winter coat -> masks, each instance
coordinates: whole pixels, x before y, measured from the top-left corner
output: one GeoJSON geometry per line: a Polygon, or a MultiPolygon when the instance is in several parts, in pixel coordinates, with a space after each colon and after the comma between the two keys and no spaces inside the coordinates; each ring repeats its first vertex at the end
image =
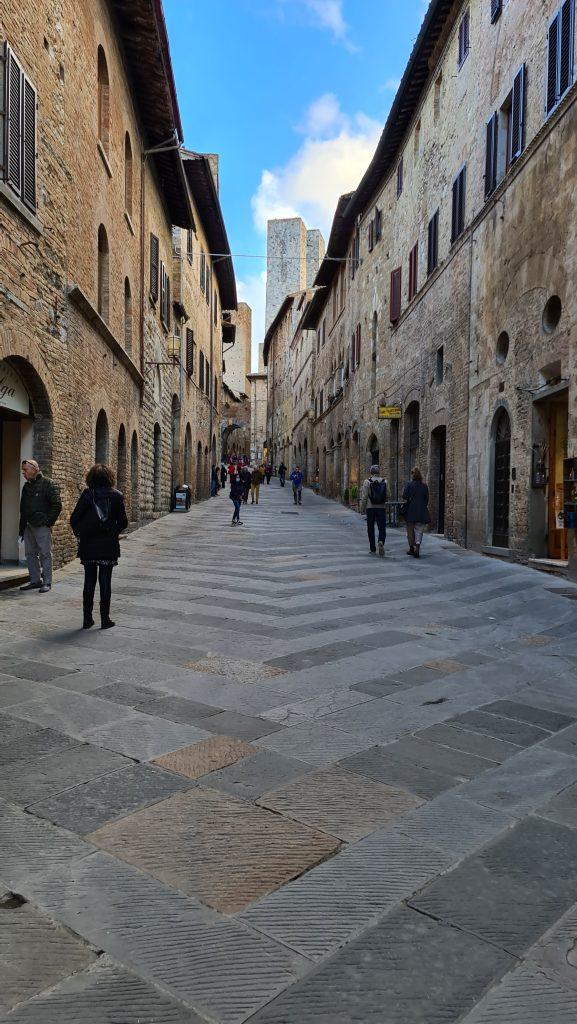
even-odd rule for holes
{"type": "Polygon", "coordinates": [[[51,479],[38,473],[34,480],[27,481],[23,486],[20,503],[19,535],[22,536],[27,525],[34,527],[46,526],[52,527],[58,518],[62,509],[62,505],[58,489],[51,479]]]}
{"type": "Polygon", "coordinates": [[[407,504],[407,512],[404,518],[406,522],[427,524],[431,522],[431,518],[428,510],[429,494],[428,486],[424,483],[413,479],[405,488],[403,495],[403,499],[407,504]]]}
{"type": "Polygon", "coordinates": [[[253,486],[257,486],[261,484],[263,479],[263,476],[260,469],[255,468],[251,475],[251,482],[253,486]]]}
{"type": "Polygon", "coordinates": [[[233,501],[235,500],[241,500],[243,497],[245,492],[245,488],[243,483],[240,477],[236,476],[231,479],[230,493],[230,497],[233,501]]]}
{"type": "Polygon", "coordinates": [[[382,482],[383,480],[386,484],[386,479],[381,476],[372,475],[363,482],[360,498],[360,511],[364,514],[367,508],[385,508],[385,503],[376,504],[371,501],[370,494],[370,484],[371,480],[382,482]]]}
{"type": "Polygon", "coordinates": [[[123,496],[119,490],[108,487],[104,488],[87,489],[83,491],[70,518],[70,524],[74,533],[79,538],[78,557],[83,561],[116,560],[120,555],[119,535],[128,525],[123,496]],[[94,504],[108,511],[108,517],[105,522],[100,521],[94,504]]]}
{"type": "Polygon", "coordinates": [[[296,470],[291,473],[290,478],[293,486],[296,490],[300,490],[302,487],[303,479],[303,475],[301,471],[296,471],[296,470]]]}

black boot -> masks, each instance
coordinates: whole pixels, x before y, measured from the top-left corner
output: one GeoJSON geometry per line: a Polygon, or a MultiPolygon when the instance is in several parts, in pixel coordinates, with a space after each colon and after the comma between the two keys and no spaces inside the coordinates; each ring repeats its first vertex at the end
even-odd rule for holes
{"type": "Polygon", "coordinates": [[[105,604],[101,602],[100,607],[101,625],[101,629],[107,629],[111,628],[115,626],[115,622],[110,619],[110,608],[109,604],[105,604]]]}
{"type": "Polygon", "coordinates": [[[83,629],[89,629],[94,625],[93,612],[93,600],[85,597],[83,599],[83,629]]]}

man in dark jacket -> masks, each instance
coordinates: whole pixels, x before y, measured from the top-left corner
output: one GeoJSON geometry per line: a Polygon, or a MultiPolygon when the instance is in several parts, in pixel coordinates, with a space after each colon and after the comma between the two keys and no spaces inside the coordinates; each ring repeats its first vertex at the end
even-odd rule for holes
{"type": "Polygon", "coordinates": [[[23,539],[30,579],[28,583],[19,589],[26,591],[37,589],[41,593],[50,592],[52,583],[52,528],[60,514],[62,506],[58,489],[52,481],[41,473],[38,463],[32,459],[22,461],[22,472],[26,482],[21,493],[19,535],[23,539]]]}
{"type": "Polygon", "coordinates": [[[379,466],[374,463],[371,468],[369,477],[363,483],[360,498],[360,510],[362,514],[366,513],[367,523],[367,529],[371,554],[376,554],[375,533],[375,525],[378,529],[378,551],[379,557],[384,557],[384,552],[386,537],[386,514],[387,492],[387,481],[381,476],[379,466]]]}

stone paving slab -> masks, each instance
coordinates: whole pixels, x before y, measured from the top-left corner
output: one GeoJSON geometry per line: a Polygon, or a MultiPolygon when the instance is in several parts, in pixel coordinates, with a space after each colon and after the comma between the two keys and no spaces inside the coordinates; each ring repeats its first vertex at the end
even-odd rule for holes
{"type": "Polygon", "coordinates": [[[456,778],[465,779],[472,778],[493,767],[495,762],[461,751],[454,750],[431,742],[421,736],[405,737],[398,741],[383,748],[387,754],[401,760],[406,760],[413,764],[446,774],[456,778]]]}
{"type": "Polygon", "coordinates": [[[535,968],[522,966],[503,980],[501,984],[489,992],[472,1012],[464,1018],[463,1024],[495,1024],[500,1021],[512,1024],[573,1024],[577,1018],[577,993],[568,990],[546,977],[544,973],[535,968]]]}
{"type": "Polygon", "coordinates": [[[568,827],[577,829],[577,785],[573,784],[565,789],[547,803],[537,809],[536,813],[541,817],[557,822],[568,827]]]}
{"type": "Polygon", "coordinates": [[[549,976],[577,993],[577,905],[575,905],[550,929],[528,953],[528,960],[535,963],[546,971],[549,976]]]}
{"type": "Polygon", "coordinates": [[[447,724],[455,727],[489,736],[516,744],[521,747],[527,747],[546,739],[552,734],[536,726],[527,724],[510,719],[486,713],[483,709],[462,713],[449,720],[447,724]]]}
{"type": "Polygon", "coordinates": [[[8,1018],[0,1018],[15,1024],[81,1024],[178,1024],[203,1024],[202,1018],[134,975],[115,966],[105,958],[105,963],[100,962],[91,969],[84,971],[65,981],[52,990],[19,1007],[8,1018]]]}
{"type": "Polygon", "coordinates": [[[302,761],[280,755],[272,751],[258,751],[229,766],[211,773],[202,778],[201,784],[250,802],[254,802],[260,797],[279,786],[311,772],[311,766],[302,761]]]}
{"type": "MultiPolygon", "coordinates": [[[[8,742],[0,744],[0,768],[11,766],[23,765],[43,756],[59,752],[69,751],[80,746],[80,741],[69,737],[53,729],[45,729],[32,723],[25,723],[21,724],[29,727],[24,733],[8,742]]],[[[13,719],[16,729],[19,720],[13,719]]]]}
{"type": "Polygon", "coordinates": [[[453,871],[428,885],[410,904],[421,912],[477,935],[519,957],[574,903],[577,880],[577,845],[574,832],[558,825],[535,818],[518,823],[510,832],[465,861],[453,871]]]}
{"type": "Polygon", "coordinates": [[[0,769],[0,796],[15,803],[25,806],[44,799],[98,777],[117,770],[131,763],[120,755],[86,744],[75,746],[61,752],[39,757],[24,764],[11,765],[0,769]]]}
{"type": "Polygon", "coordinates": [[[134,708],[142,702],[167,696],[162,690],[130,682],[121,682],[108,684],[91,691],[91,696],[123,705],[134,708]]]}
{"type": "Polygon", "coordinates": [[[48,682],[57,677],[61,677],[76,672],[74,668],[64,668],[39,661],[8,656],[0,654],[0,672],[19,678],[41,682],[48,682]]]}
{"type": "MultiPolygon", "coordinates": [[[[386,747],[373,746],[370,749],[340,761],[341,766],[351,772],[394,787],[399,787],[423,799],[429,799],[457,785],[460,779],[396,757],[388,752],[386,747]]],[[[394,750],[394,745],[390,748],[394,750]]]]}
{"type": "Polygon", "coordinates": [[[249,716],[233,711],[222,711],[207,718],[199,719],[198,724],[207,731],[217,734],[231,736],[241,740],[250,741],[281,731],[284,727],[278,723],[258,717],[249,716]]]}
{"type": "Polygon", "coordinates": [[[68,833],[44,821],[38,819],[3,801],[0,801],[0,849],[2,853],[2,876],[6,884],[14,888],[36,876],[45,872],[54,865],[82,858],[93,852],[93,847],[68,833]]]}
{"type": "Polygon", "coordinates": [[[154,764],[193,779],[198,779],[212,772],[234,764],[244,758],[257,753],[259,748],[237,739],[225,736],[209,736],[200,742],[154,759],[154,764]]]}
{"type": "Polygon", "coordinates": [[[164,696],[160,694],[135,705],[136,710],[183,724],[194,724],[200,720],[219,714],[222,710],[221,708],[177,696],[164,696]]]}
{"type": "Polygon", "coordinates": [[[381,649],[408,642],[412,639],[411,635],[393,630],[381,630],[378,635],[367,638],[362,642],[350,641],[332,642],[323,646],[268,660],[266,664],[285,671],[292,671],[331,663],[344,658],[353,657],[357,654],[373,650],[381,649]]]}
{"type": "Polygon", "coordinates": [[[559,752],[541,747],[522,752],[506,763],[462,785],[459,794],[482,804],[510,811],[518,817],[527,814],[577,780],[577,759],[559,752]]]}
{"type": "Polygon", "coordinates": [[[550,749],[556,750],[565,754],[570,755],[577,756],[577,724],[564,730],[545,742],[542,747],[550,749]]]}
{"type": "Polygon", "coordinates": [[[91,842],[175,887],[226,913],[233,913],[335,853],[341,845],[332,838],[282,818],[267,811],[227,797],[212,790],[198,788],[174,796],[117,823],[109,824],[90,835],[91,842]]]}
{"type": "Polygon", "coordinates": [[[55,690],[48,698],[13,707],[9,710],[12,716],[49,728],[57,729],[79,739],[85,738],[88,732],[101,725],[105,725],[131,716],[133,712],[125,707],[81,693],[71,693],[55,690]]]}
{"type": "Polygon", "coordinates": [[[46,819],[63,828],[81,835],[85,835],[99,828],[106,823],[126,816],[145,806],[155,803],[189,787],[191,783],[185,779],[146,764],[129,764],[129,766],[84,783],[48,799],[32,804],[29,811],[38,817],[46,819]]]}
{"type": "Polygon", "coordinates": [[[167,888],[145,874],[104,854],[99,853],[80,861],[71,861],[56,868],[46,878],[33,880],[28,886],[30,897],[97,947],[105,950],[122,964],[137,971],[141,977],[162,987],[167,993],[221,1024],[240,1024],[294,980],[302,970],[301,961],[288,950],[232,921],[220,917],[180,892],[167,888]]]}
{"type": "Polygon", "coordinates": [[[562,730],[576,722],[575,716],[570,716],[509,700],[501,700],[484,706],[483,710],[488,713],[496,714],[502,717],[508,717],[523,722],[536,725],[552,733],[562,730]]]}
{"type": "Polygon", "coordinates": [[[472,935],[462,933],[403,908],[393,913],[355,942],[351,943],[310,976],[294,985],[254,1017],[254,1024],[368,1024],[430,1024],[453,1024],[484,992],[488,985],[513,966],[513,958],[472,935]]]}
{"type": "Polygon", "coordinates": [[[319,959],[352,939],[450,865],[454,857],[391,831],[380,830],[341,852],[331,860],[309,871],[300,878],[249,907],[237,918],[311,959],[319,959]]]}
{"type": "Polygon", "coordinates": [[[207,738],[208,732],[191,726],[174,723],[167,720],[133,712],[130,717],[95,729],[87,730],[85,735],[89,741],[138,760],[151,760],[207,738]]]}
{"type": "Polygon", "coordinates": [[[86,967],[96,959],[96,954],[84,943],[65,929],[37,912],[29,905],[25,903],[19,906],[0,906],[0,1012],[10,1010],[19,1003],[54,985],[65,977],[86,967]]]}
{"type": "Polygon", "coordinates": [[[355,842],[379,828],[396,820],[421,803],[419,799],[404,792],[355,775],[336,766],[314,771],[301,779],[269,792],[258,800],[258,804],[347,842],[355,842]]]}
{"type": "Polygon", "coordinates": [[[477,804],[458,795],[459,790],[452,792],[444,793],[422,806],[405,815],[395,826],[397,831],[420,842],[426,843],[455,856],[465,856],[488,842],[501,832],[506,830],[515,820],[511,814],[477,804]]]}
{"type": "Polygon", "coordinates": [[[40,683],[19,679],[12,679],[7,676],[0,678],[0,708],[9,710],[10,706],[36,700],[49,695],[51,691],[47,685],[40,683]]]}
{"type": "Polygon", "coordinates": [[[370,744],[370,740],[364,740],[323,723],[325,722],[312,722],[291,727],[273,735],[268,735],[259,739],[259,746],[302,760],[312,765],[321,766],[332,763],[347,755],[366,748],[370,744]]]}
{"type": "Polygon", "coordinates": [[[503,763],[511,757],[520,753],[523,748],[513,744],[480,734],[469,732],[455,727],[448,723],[439,723],[420,731],[416,734],[418,738],[435,743],[448,748],[472,754],[496,763],[503,763]]]}

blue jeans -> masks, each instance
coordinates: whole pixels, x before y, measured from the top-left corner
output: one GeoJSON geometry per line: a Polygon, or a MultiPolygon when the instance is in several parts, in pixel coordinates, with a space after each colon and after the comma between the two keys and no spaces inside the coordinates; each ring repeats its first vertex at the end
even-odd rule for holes
{"type": "Polygon", "coordinates": [[[233,522],[238,521],[240,518],[241,498],[231,498],[234,505],[233,522]]]}
{"type": "Polygon", "coordinates": [[[376,551],[375,536],[375,525],[378,529],[378,540],[384,544],[386,540],[386,512],[385,508],[366,508],[367,524],[367,529],[370,547],[370,551],[376,551]]]}

